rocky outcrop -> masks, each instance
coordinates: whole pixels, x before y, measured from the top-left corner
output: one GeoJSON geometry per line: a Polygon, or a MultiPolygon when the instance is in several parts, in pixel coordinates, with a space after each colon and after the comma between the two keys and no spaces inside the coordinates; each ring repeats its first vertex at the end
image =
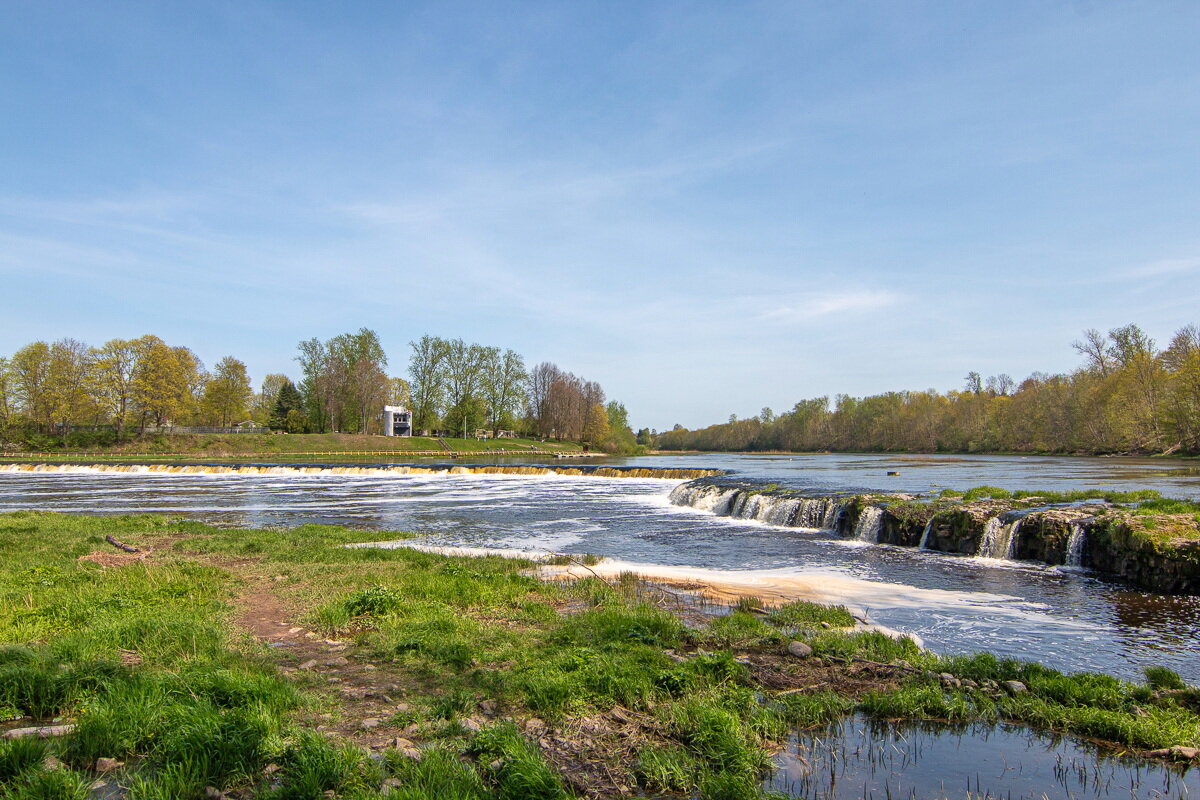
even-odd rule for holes
{"type": "Polygon", "coordinates": [[[726,516],[756,520],[779,526],[832,530],[841,536],[874,543],[960,555],[1024,561],[1092,569],[1157,592],[1200,594],[1200,529],[1194,516],[1187,514],[1140,515],[1128,507],[1099,502],[1046,505],[1039,499],[959,501],[951,498],[924,499],[908,495],[862,494],[812,495],[718,479],[681,484],[672,494],[672,501],[726,516]]]}
{"type": "Polygon", "coordinates": [[[1101,572],[1119,576],[1139,586],[1170,594],[1200,594],[1200,539],[1195,538],[1197,520],[1189,515],[1164,515],[1152,518],[1140,518],[1127,515],[1107,515],[1097,519],[1090,529],[1084,565],[1101,572]]]}

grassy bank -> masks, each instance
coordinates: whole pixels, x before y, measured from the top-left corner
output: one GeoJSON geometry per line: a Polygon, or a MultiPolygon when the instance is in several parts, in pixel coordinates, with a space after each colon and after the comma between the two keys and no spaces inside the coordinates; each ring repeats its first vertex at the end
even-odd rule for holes
{"type": "MultiPolygon", "coordinates": [[[[442,439],[449,451],[434,437],[390,437],[353,434],[301,434],[247,433],[243,434],[157,434],[135,437],[121,443],[103,447],[58,447],[34,453],[42,460],[51,461],[69,459],[83,454],[117,461],[171,458],[177,460],[226,459],[253,459],[285,462],[335,458],[340,461],[380,459],[390,457],[448,456],[451,452],[462,455],[579,453],[581,449],[576,443],[545,441],[534,439],[490,439],[486,440],[451,438],[442,439]]],[[[29,453],[19,455],[10,447],[10,453],[0,453],[0,460],[28,460],[29,453]]]]}
{"type": "Polygon", "coordinates": [[[496,558],[453,558],[403,549],[345,548],[344,544],[403,535],[308,525],[287,531],[233,530],[150,516],[100,518],[21,512],[0,516],[0,718],[24,718],[4,726],[74,725],[68,735],[0,740],[0,798],[84,797],[94,780],[126,788],[131,800],[212,796],[280,798],[541,798],[681,794],[710,798],[756,798],[773,749],[796,726],[816,725],[855,710],[890,719],[1012,719],[1143,750],[1200,744],[1199,694],[1163,670],[1141,685],[1096,675],[1065,676],[1039,666],[989,657],[939,658],[877,633],[854,633],[846,610],[799,603],[765,611],[749,598],[729,615],[714,617],[632,577],[551,584],[529,575],[529,563],[496,558]],[[104,542],[106,533],[141,549],[128,555],[104,542]],[[801,658],[787,651],[791,641],[806,642],[813,654],[801,658]]]}

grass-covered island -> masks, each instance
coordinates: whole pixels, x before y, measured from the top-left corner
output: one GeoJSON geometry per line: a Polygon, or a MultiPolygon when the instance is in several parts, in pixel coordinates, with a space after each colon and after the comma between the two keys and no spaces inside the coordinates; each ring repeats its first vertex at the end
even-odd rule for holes
{"type": "Polygon", "coordinates": [[[711,615],[667,592],[627,576],[609,583],[593,577],[569,583],[540,580],[529,561],[442,556],[410,549],[346,548],[345,544],[400,536],[318,525],[282,530],[234,530],[151,516],[98,518],[22,511],[0,516],[0,719],[0,798],[323,798],[541,798],[639,796],[757,797],[773,751],[795,727],[817,725],[851,712],[889,719],[1010,720],[1100,741],[1150,757],[1187,760],[1200,743],[1200,692],[1166,669],[1149,670],[1143,685],[1094,674],[1064,675],[1033,663],[1002,661],[988,655],[943,658],[877,632],[857,632],[847,610],[799,603],[763,610],[749,597],[726,615],[711,615]]]}

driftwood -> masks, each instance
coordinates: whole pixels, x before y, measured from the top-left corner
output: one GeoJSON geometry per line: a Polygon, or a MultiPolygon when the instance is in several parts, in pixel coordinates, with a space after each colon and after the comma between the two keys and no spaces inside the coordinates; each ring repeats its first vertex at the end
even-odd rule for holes
{"type": "Polygon", "coordinates": [[[110,534],[105,536],[105,541],[111,545],[127,553],[135,553],[139,552],[139,548],[133,546],[122,542],[116,539],[113,535],[110,534]]]}
{"type": "Polygon", "coordinates": [[[780,691],[775,694],[776,697],[781,697],[813,690],[829,685],[828,682],[823,682],[812,685],[780,691]]]}
{"type": "Polygon", "coordinates": [[[0,734],[0,739],[13,739],[31,737],[44,738],[59,737],[67,735],[73,732],[76,726],[71,724],[49,726],[18,728],[8,730],[0,734]]]}

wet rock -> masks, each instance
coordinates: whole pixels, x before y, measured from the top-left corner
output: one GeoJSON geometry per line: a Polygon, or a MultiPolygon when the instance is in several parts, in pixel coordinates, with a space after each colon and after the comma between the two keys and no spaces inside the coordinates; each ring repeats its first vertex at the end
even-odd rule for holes
{"type": "Polygon", "coordinates": [[[797,658],[807,658],[813,655],[813,649],[808,645],[802,642],[796,641],[791,641],[787,648],[789,654],[797,658]]]}
{"type": "Polygon", "coordinates": [[[1028,688],[1024,683],[1014,680],[1008,680],[1000,683],[1001,688],[1009,694],[1015,696],[1028,693],[1028,688]]]}
{"type": "Polygon", "coordinates": [[[1170,748],[1171,756],[1177,759],[1195,760],[1200,759],[1200,748],[1190,747],[1177,745],[1170,748]]]}
{"type": "Polygon", "coordinates": [[[106,773],[114,771],[122,767],[124,763],[114,758],[101,757],[96,759],[94,766],[95,771],[101,773],[106,773]]]}
{"type": "Polygon", "coordinates": [[[939,683],[945,688],[961,688],[962,682],[952,674],[943,672],[938,675],[939,683]]]}
{"type": "Polygon", "coordinates": [[[978,684],[974,681],[970,679],[961,679],[960,682],[963,688],[973,689],[977,689],[979,688],[978,684]]]}
{"type": "Polygon", "coordinates": [[[346,666],[351,662],[345,657],[336,657],[325,661],[326,665],[331,667],[346,666]]]}
{"type": "Polygon", "coordinates": [[[206,786],[204,790],[204,797],[208,800],[228,800],[228,795],[212,786],[206,786]]]}

